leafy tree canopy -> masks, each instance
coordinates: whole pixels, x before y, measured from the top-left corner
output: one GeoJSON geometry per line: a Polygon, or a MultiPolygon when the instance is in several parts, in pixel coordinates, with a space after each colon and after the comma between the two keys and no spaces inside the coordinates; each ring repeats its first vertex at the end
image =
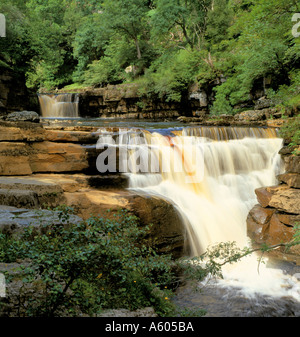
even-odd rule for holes
{"type": "Polygon", "coordinates": [[[119,83],[129,81],[138,81],[140,85],[140,92],[147,95],[155,94],[170,100],[180,100],[190,84],[197,83],[205,90],[213,94],[212,109],[214,113],[232,113],[237,105],[252,101],[258,89],[275,104],[284,105],[289,108],[297,106],[299,102],[299,87],[297,83],[299,77],[300,39],[292,35],[292,15],[300,12],[299,2],[294,0],[112,0],[93,0],[2,0],[0,6],[0,12],[5,14],[7,19],[7,38],[0,39],[0,66],[13,69],[26,75],[28,86],[36,89],[43,88],[51,89],[60,88],[73,83],[90,86],[103,86],[109,83],[119,83]],[[130,66],[132,72],[125,71],[130,66]]]}

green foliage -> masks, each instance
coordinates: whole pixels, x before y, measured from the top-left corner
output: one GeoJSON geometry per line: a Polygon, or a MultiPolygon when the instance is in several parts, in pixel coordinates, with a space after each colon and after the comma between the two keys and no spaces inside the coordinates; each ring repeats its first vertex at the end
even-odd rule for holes
{"type": "Polygon", "coordinates": [[[268,2],[257,0],[251,2],[246,11],[240,7],[240,1],[233,7],[237,14],[235,22],[228,29],[230,39],[223,53],[218,55],[225,58],[222,66],[220,67],[224,69],[224,74],[227,79],[217,90],[216,101],[214,105],[215,110],[219,110],[220,106],[224,105],[224,100],[227,100],[231,107],[241,102],[247,101],[251,101],[250,94],[252,90],[260,83],[261,89],[267,93],[264,82],[266,77],[270,77],[272,82],[271,87],[274,92],[278,90],[281,84],[290,85],[290,75],[294,70],[299,62],[298,42],[293,37],[290,31],[291,27],[291,12],[297,11],[297,4],[293,1],[273,0],[268,2]]]}
{"type": "Polygon", "coordinates": [[[172,0],[156,0],[156,6],[151,13],[152,33],[154,39],[161,41],[168,46],[187,47],[200,50],[203,42],[204,33],[205,33],[207,13],[208,12],[212,2],[211,0],[192,0],[194,1],[187,0],[183,1],[179,0],[176,1],[172,0]]]}
{"type": "MultiPolygon", "coordinates": [[[[300,225],[294,225],[295,232],[292,240],[288,243],[271,246],[265,245],[258,249],[238,248],[235,242],[221,243],[208,248],[204,254],[195,258],[172,261],[171,256],[159,255],[151,247],[148,240],[150,225],[140,229],[138,219],[123,210],[106,218],[92,217],[86,221],[74,224],[69,222],[72,208],[62,206],[55,209],[59,214],[62,225],[46,224],[40,234],[32,227],[25,228],[23,234],[13,238],[2,233],[0,235],[0,260],[5,263],[21,262],[22,268],[18,277],[21,275],[23,285],[19,295],[20,305],[19,312],[25,316],[76,316],[83,313],[92,316],[96,316],[106,309],[115,309],[122,308],[133,310],[150,306],[154,307],[157,314],[161,316],[201,316],[206,314],[203,310],[192,311],[184,309],[179,311],[170,300],[173,294],[172,289],[178,281],[176,274],[180,271],[186,280],[200,281],[207,277],[222,278],[222,267],[227,264],[233,264],[250,254],[258,250],[264,253],[283,246],[287,252],[292,247],[300,244],[300,225]],[[31,290],[22,292],[27,284],[31,290]],[[22,302],[27,305],[22,307],[22,302]]],[[[7,274],[7,281],[11,281],[14,277],[7,274]]]]}
{"type": "Polygon", "coordinates": [[[299,87],[300,79],[300,69],[294,70],[289,73],[290,85],[282,85],[275,91],[271,89],[267,91],[267,95],[272,101],[274,106],[280,108],[289,112],[293,111],[297,111],[300,107],[300,85],[299,87]]]}
{"type": "Polygon", "coordinates": [[[75,82],[80,85],[101,86],[111,83],[131,82],[135,81],[141,84],[141,94],[149,95],[153,94],[171,100],[179,101],[187,93],[189,84],[197,82],[209,95],[212,112],[216,114],[233,112],[235,106],[244,103],[252,105],[258,92],[272,99],[273,105],[288,110],[295,110],[299,105],[299,84],[300,40],[292,35],[292,14],[300,11],[298,2],[291,0],[195,0],[158,0],[154,1],[140,0],[86,0],[55,0],[35,1],[3,0],[0,5],[0,9],[7,17],[8,37],[0,40],[0,66],[13,69],[27,75],[27,86],[34,88],[59,88],[70,85],[75,82]],[[133,66],[135,71],[131,73],[124,72],[128,66],[133,66]]]}
{"type": "Polygon", "coordinates": [[[111,220],[93,217],[84,222],[76,224],[68,223],[69,215],[69,209],[62,208],[59,213],[64,225],[58,226],[46,226],[43,234],[36,234],[32,227],[27,227],[20,239],[13,239],[0,235],[0,255],[3,262],[12,262],[18,260],[30,261],[30,265],[23,270],[23,283],[39,283],[43,293],[42,297],[29,293],[27,300],[31,305],[26,308],[26,316],[55,316],[61,313],[70,315],[75,314],[75,310],[91,315],[95,315],[105,309],[118,308],[126,308],[133,310],[153,305],[159,315],[167,315],[174,308],[169,300],[170,294],[169,288],[174,280],[170,256],[159,256],[148,244],[146,238],[149,228],[139,228],[137,218],[124,211],[114,215],[111,220]]]}
{"type": "Polygon", "coordinates": [[[58,0],[53,0],[39,1],[27,0],[27,14],[30,20],[33,24],[30,25],[29,34],[34,55],[32,62],[32,70],[27,73],[28,78],[27,85],[30,87],[45,87],[48,89],[59,87],[63,84],[71,83],[72,79],[72,71],[74,70],[75,62],[72,53],[72,48],[71,46],[77,26],[81,14],[76,5],[76,1],[58,0]]]}
{"type": "Polygon", "coordinates": [[[294,226],[294,232],[295,230],[292,241],[289,244],[287,248],[288,249],[290,249],[292,247],[300,244],[300,223],[296,223],[294,226]]]}
{"type": "Polygon", "coordinates": [[[99,60],[95,61],[91,64],[88,65],[88,69],[84,73],[82,77],[85,85],[102,86],[110,83],[121,82],[125,79],[125,73],[124,68],[129,65],[132,58],[134,54],[134,48],[127,43],[123,38],[119,40],[115,41],[115,43],[107,46],[103,57],[99,60]]]}
{"type": "Polygon", "coordinates": [[[206,40],[207,40],[213,49],[218,49],[224,40],[228,39],[229,37],[228,29],[231,25],[233,21],[233,17],[234,15],[232,6],[228,5],[228,0],[215,0],[213,6],[212,10],[208,11],[207,16],[207,25],[205,33],[206,40]]]}
{"type": "Polygon", "coordinates": [[[74,57],[77,61],[76,67],[72,76],[74,81],[81,81],[85,70],[87,70],[87,67],[102,56],[104,55],[104,49],[106,45],[109,40],[109,32],[105,30],[102,24],[101,17],[98,13],[92,13],[89,15],[81,17],[74,39],[72,43],[73,49],[73,53],[74,57]]]}
{"type": "Polygon", "coordinates": [[[207,248],[206,252],[200,256],[197,256],[182,263],[185,265],[184,270],[185,277],[188,279],[201,281],[208,276],[214,278],[223,278],[222,267],[227,264],[232,264],[237,262],[246,256],[253,252],[249,247],[241,248],[237,247],[236,242],[227,242],[223,243],[220,243],[213,246],[207,248]]]}
{"type": "Polygon", "coordinates": [[[0,68],[8,68],[12,69],[16,72],[24,73],[28,69],[32,52],[30,44],[30,39],[28,36],[29,22],[24,13],[16,1],[4,0],[0,4],[0,13],[4,14],[6,18],[6,38],[0,38],[0,68]]]}
{"type": "Polygon", "coordinates": [[[154,63],[146,73],[143,79],[139,81],[140,87],[140,93],[146,95],[155,95],[161,98],[164,98],[168,101],[180,101],[183,93],[186,91],[189,85],[196,81],[195,70],[197,67],[200,60],[198,53],[186,50],[180,50],[175,54],[167,54],[163,55],[154,63]]]}
{"type": "MultiPolygon", "coordinates": [[[[298,146],[300,145],[300,115],[297,116],[289,119],[288,119],[280,129],[279,132],[281,137],[285,139],[289,144],[289,146],[293,147],[298,146]]],[[[298,152],[294,154],[299,154],[298,152]]]]}

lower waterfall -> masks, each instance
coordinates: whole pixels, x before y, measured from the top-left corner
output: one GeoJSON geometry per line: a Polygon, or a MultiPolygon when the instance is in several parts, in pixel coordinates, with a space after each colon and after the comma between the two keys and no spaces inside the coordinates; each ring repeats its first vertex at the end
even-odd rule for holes
{"type": "MultiPolygon", "coordinates": [[[[219,127],[188,127],[181,130],[167,130],[163,132],[139,130],[120,130],[116,132],[102,131],[98,144],[107,144],[119,147],[121,153],[128,155],[120,157],[120,168],[129,175],[130,189],[143,193],[153,194],[171,201],[180,213],[185,222],[191,256],[196,256],[204,252],[209,246],[223,242],[236,242],[240,249],[250,245],[246,227],[246,219],[250,210],[257,202],[255,189],[264,186],[276,185],[276,175],[284,171],[279,151],[282,146],[282,139],[278,138],[275,129],[219,127]]],[[[260,267],[260,272],[257,271],[257,256],[253,254],[238,263],[224,267],[224,279],[217,282],[222,286],[236,286],[250,296],[257,292],[274,296],[291,296],[300,302],[300,288],[297,278],[284,275],[281,271],[260,267]]]]}

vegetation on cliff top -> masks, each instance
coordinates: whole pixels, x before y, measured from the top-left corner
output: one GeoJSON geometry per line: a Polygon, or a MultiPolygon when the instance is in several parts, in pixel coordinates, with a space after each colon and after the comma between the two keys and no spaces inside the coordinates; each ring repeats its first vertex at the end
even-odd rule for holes
{"type": "Polygon", "coordinates": [[[42,0],[1,0],[0,11],[7,16],[7,38],[0,39],[0,65],[26,73],[27,85],[33,88],[60,88],[73,83],[89,86],[102,86],[107,84],[137,81],[141,88],[141,94],[162,96],[169,100],[180,100],[190,84],[197,83],[210,95],[215,96],[212,112],[232,112],[232,107],[242,105],[259,92],[272,100],[273,105],[278,105],[289,109],[299,106],[300,88],[299,90],[300,39],[292,35],[292,28],[296,23],[291,21],[294,13],[300,12],[299,2],[294,0],[136,0],[42,0]]]}

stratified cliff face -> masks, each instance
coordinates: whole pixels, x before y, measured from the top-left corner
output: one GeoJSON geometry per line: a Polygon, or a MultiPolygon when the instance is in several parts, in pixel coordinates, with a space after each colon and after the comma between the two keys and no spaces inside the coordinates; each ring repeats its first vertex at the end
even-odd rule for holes
{"type": "Polygon", "coordinates": [[[182,220],[175,207],[167,201],[154,197],[140,195],[127,190],[129,177],[115,173],[99,174],[96,165],[97,157],[104,149],[97,149],[96,145],[99,135],[97,127],[82,127],[81,131],[74,127],[69,127],[64,130],[44,126],[38,123],[0,121],[0,233],[4,228],[9,234],[24,227],[21,223],[10,222],[10,215],[4,216],[1,212],[1,208],[12,207],[30,209],[41,209],[49,207],[56,207],[63,204],[73,207],[80,218],[87,219],[93,215],[98,216],[108,216],[108,210],[116,211],[123,207],[139,217],[143,225],[154,224],[151,230],[153,242],[161,253],[172,253],[175,258],[183,256],[185,248],[185,229],[182,220]]]}
{"type": "MultiPolygon", "coordinates": [[[[107,87],[94,89],[82,90],[78,92],[79,98],[79,112],[81,117],[90,117],[138,119],[142,118],[153,119],[176,118],[180,116],[195,116],[199,113],[207,113],[208,103],[205,97],[195,95],[191,92],[186,94],[184,98],[179,102],[171,101],[167,101],[161,98],[155,97],[144,97],[139,92],[139,87],[135,84],[121,84],[119,85],[108,85],[107,87]]],[[[62,90],[58,93],[64,93],[62,90]]]]}
{"type": "Polygon", "coordinates": [[[144,100],[138,96],[138,88],[134,85],[120,85],[116,86],[110,85],[106,87],[87,91],[80,94],[79,105],[80,116],[99,117],[107,117],[132,119],[147,118],[170,118],[177,117],[181,114],[182,106],[180,102],[176,103],[170,102],[168,103],[161,100],[149,100],[151,99],[144,100]]]}
{"type": "MultiPolygon", "coordinates": [[[[67,90],[58,90],[50,92],[40,92],[38,96],[41,104],[41,110],[43,117],[78,117],[140,119],[174,119],[180,117],[182,122],[189,123],[198,123],[208,125],[245,125],[268,126],[268,123],[281,118],[282,112],[270,107],[270,101],[262,98],[252,102],[253,106],[249,106],[249,110],[233,115],[227,115],[223,114],[214,116],[215,120],[208,123],[210,109],[213,99],[202,89],[196,85],[191,86],[182,93],[182,97],[180,101],[170,101],[165,98],[156,95],[148,96],[143,95],[140,91],[140,87],[134,83],[124,83],[126,84],[111,85],[101,88],[94,88],[76,89],[71,92],[67,90]],[[61,103],[64,103],[65,109],[63,108],[61,103]]],[[[290,116],[294,112],[289,112],[290,116]]]]}
{"type": "MultiPolygon", "coordinates": [[[[256,190],[257,199],[259,203],[250,211],[247,221],[248,234],[253,241],[258,244],[265,244],[271,245],[288,242],[292,239],[295,231],[294,228],[296,224],[300,224],[300,156],[295,154],[298,151],[287,146],[282,148],[280,152],[285,164],[285,173],[278,176],[279,184],[275,186],[260,188],[256,190]]],[[[300,261],[300,250],[299,246],[293,246],[289,253],[295,255],[295,259],[300,261]]]]}

